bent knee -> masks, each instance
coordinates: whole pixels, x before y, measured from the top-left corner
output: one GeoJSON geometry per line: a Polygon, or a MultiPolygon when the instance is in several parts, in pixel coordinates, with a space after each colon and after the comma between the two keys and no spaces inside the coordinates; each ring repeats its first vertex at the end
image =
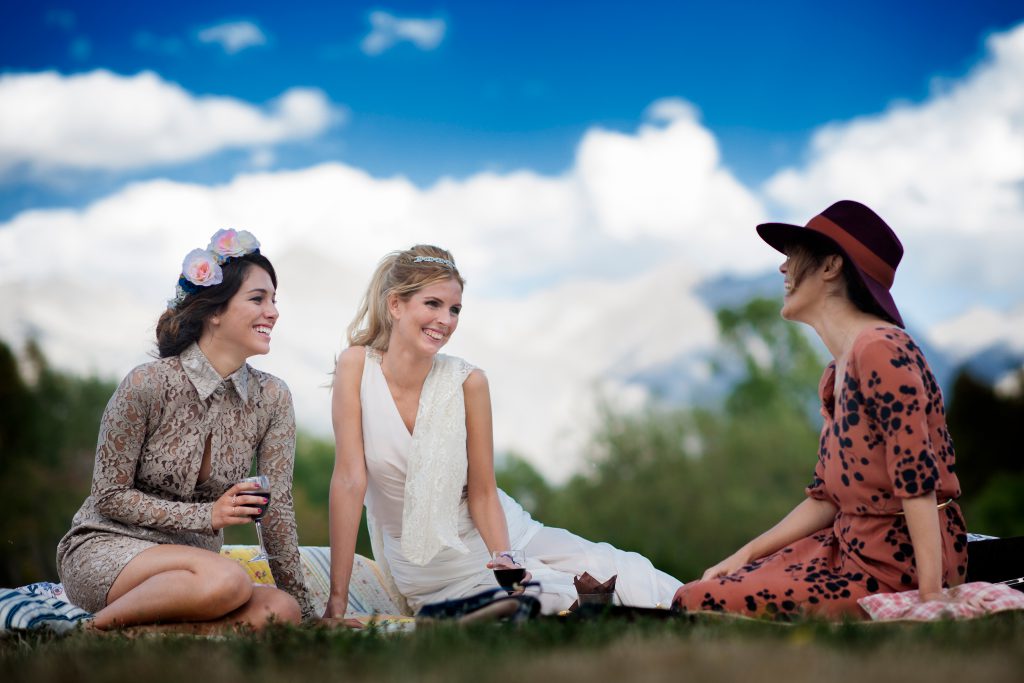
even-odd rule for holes
{"type": "Polygon", "coordinates": [[[299,624],[303,618],[298,602],[289,594],[277,588],[266,586],[257,586],[252,591],[252,602],[257,612],[256,616],[261,625],[271,621],[276,623],[299,624]]]}
{"type": "Polygon", "coordinates": [[[253,591],[252,582],[246,570],[233,560],[225,558],[218,558],[217,562],[210,563],[201,576],[203,602],[208,605],[211,613],[216,617],[232,611],[243,605],[251,599],[253,591]]]}

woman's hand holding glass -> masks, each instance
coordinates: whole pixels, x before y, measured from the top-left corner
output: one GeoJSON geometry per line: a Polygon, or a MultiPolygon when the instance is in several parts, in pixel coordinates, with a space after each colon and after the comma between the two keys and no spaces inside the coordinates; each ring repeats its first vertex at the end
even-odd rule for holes
{"type": "Polygon", "coordinates": [[[487,568],[494,571],[497,582],[511,594],[524,591],[523,585],[532,580],[532,576],[525,568],[525,553],[521,550],[502,550],[492,552],[491,559],[487,564],[487,568]]]}
{"type": "Polygon", "coordinates": [[[216,531],[228,526],[244,524],[252,522],[255,516],[260,515],[269,501],[262,495],[251,495],[246,492],[260,489],[260,485],[255,482],[244,481],[235,484],[227,489],[223,495],[214,503],[212,518],[212,528],[216,531]]]}

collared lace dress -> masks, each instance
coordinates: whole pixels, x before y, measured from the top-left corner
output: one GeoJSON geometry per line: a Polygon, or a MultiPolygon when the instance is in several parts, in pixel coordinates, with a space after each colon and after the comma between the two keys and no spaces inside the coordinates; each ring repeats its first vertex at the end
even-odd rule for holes
{"type": "Polygon", "coordinates": [[[212,529],[213,504],[230,486],[249,475],[252,464],[271,481],[271,502],[262,523],[275,584],[296,598],[306,618],[318,616],[304,582],[299,557],[291,488],[295,448],[295,419],[290,391],[283,381],[246,364],[227,378],[221,378],[195,343],[178,355],[141,365],[128,374],[109,401],[101,421],[91,492],[73,519],[72,528],[58,544],[57,568],[71,602],[94,613],[105,606],[107,593],[120,572],[139,552],[159,544],[185,545],[217,552],[223,542],[223,533],[212,529]],[[206,480],[198,481],[206,440],[210,439],[211,471],[206,480]]]}

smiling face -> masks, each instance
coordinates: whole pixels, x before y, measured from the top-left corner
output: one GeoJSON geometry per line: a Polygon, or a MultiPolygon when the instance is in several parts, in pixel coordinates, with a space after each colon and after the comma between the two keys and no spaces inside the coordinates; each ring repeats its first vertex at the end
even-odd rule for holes
{"type": "Polygon", "coordinates": [[[393,322],[388,350],[408,349],[431,355],[436,354],[447,342],[457,327],[462,306],[462,287],[454,278],[434,283],[414,292],[409,298],[404,300],[396,295],[389,298],[388,306],[393,322]]]}
{"type": "Polygon", "coordinates": [[[249,356],[267,354],[270,349],[271,334],[279,316],[276,304],[276,291],[270,276],[262,267],[251,266],[246,273],[240,288],[227,303],[223,311],[211,317],[204,333],[220,352],[238,358],[241,363],[249,356]]]}

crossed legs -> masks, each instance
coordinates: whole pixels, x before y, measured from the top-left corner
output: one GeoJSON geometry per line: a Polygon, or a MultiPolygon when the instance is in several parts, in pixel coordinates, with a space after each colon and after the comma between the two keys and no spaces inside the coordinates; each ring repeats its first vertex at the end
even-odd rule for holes
{"type": "Polygon", "coordinates": [[[242,623],[258,630],[272,618],[277,622],[298,623],[301,618],[299,606],[292,596],[276,588],[253,585],[246,571],[234,561],[207,550],[179,545],[158,545],[142,551],[124,567],[107,594],[107,605],[95,614],[93,627],[102,629],[163,622],[205,622],[211,626],[229,626],[242,623]]]}

